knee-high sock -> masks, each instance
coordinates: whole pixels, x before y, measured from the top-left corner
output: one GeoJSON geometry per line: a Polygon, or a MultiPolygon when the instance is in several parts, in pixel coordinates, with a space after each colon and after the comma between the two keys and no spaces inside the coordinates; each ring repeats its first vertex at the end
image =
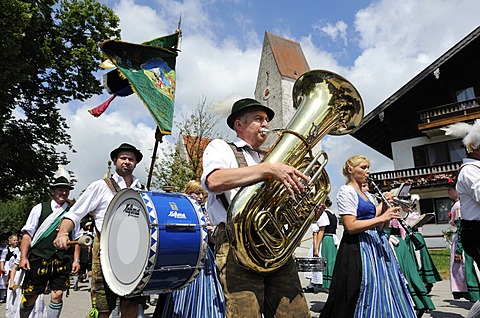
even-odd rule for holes
{"type": "Polygon", "coordinates": [[[467,315],[466,318],[480,318],[480,301],[478,301],[474,303],[467,315]]]}
{"type": "Polygon", "coordinates": [[[51,300],[47,310],[47,316],[50,318],[59,318],[63,306],[63,302],[56,303],[52,301],[51,300]]]}
{"type": "Polygon", "coordinates": [[[35,306],[35,302],[32,306],[26,307],[25,307],[23,303],[20,304],[20,308],[19,315],[20,313],[20,318],[27,318],[31,315],[30,314],[34,308],[35,306]]]}

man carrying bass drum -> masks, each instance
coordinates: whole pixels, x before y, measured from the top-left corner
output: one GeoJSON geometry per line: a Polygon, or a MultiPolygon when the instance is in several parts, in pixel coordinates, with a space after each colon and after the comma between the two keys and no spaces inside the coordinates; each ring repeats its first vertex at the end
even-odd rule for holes
{"type": "MultiPolygon", "coordinates": [[[[99,252],[100,248],[101,232],[102,226],[105,214],[110,203],[118,191],[125,188],[142,189],[140,182],[133,174],[136,165],[142,160],[143,156],[140,150],[129,144],[123,143],[117,148],[110,152],[110,157],[115,166],[115,174],[110,178],[101,179],[90,184],[80,197],[72,209],[64,215],[56,238],[54,244],[57,249],[66,249],[67,245],[68,233],[74,228],[79,229],[82,218],[86,216],[89,212],[93,212],[96,235],[94,241],[92,259],[92,280],[91,293],[92,309],[91,313],[93,317],[98,312],[98,318],[107,318],[116,306],[116,301],[118,296],[111,291],[105,282],[102,271],[99,252]]],[[[143,301],[143,297],[120,297],[120,307],[122,318],[137,318],[138,304],[143,301]]]]}

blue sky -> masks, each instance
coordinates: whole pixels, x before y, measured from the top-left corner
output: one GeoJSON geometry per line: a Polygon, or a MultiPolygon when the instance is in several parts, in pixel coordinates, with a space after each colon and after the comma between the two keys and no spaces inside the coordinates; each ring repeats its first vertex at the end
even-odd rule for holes
{"type": "MultiPolygon", "coordinates": [[[[373,109],[479,25],[480,5],[479,0],[381,0],[293,1],[187,0],[183,1],[167,0],[146,1],[130,0],[105,0],[104,3],[113,8],[121,20],[122,40],[137,43],[174,32],[181,13],[183,36],[177,61],[177,88],[175,106],[175,120],[179,120],[204,97],[220,117],[219,129],[229,132],[225,120],[235,99],[253,96],[265,30],[300,43],[311,69],[327,69],[338,73],[350,80],[362,94],[366,115],[373,109]]],[[[123,142],[129,142],[141,148],[145,159],[137,168],[136,173],[145,184],[154,142],[154,123],[147,110],[135,95],[116,99],[104,115],[95,119],[86,111],[105,101],[109,96],[104,94],[82,102],[74,102],[60,106],[62,114],[68,121],[76,153],[68,155],[71,162],[67,168],[75,172],[78,183],[72,194],[74,198],[91,182],[102,177],[106,170],[109,152],[123,142]]],[[[340,167],[350,155],[363,154],[371,159],[373,172],[394,169],[391,161],[349,136],[323,138],[323,146],[329,155],[328,171],[332,184],[332,197],[344,182],[340,167]]],[[[176,140],[178,132],[174,131],[160,147],[167,147],[176,140]]]]}

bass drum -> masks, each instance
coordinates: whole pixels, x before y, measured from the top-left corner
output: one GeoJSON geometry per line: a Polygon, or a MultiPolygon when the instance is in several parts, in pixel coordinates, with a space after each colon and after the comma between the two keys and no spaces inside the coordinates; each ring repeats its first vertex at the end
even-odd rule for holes
{"type": "Polygon", "coordinates": [[[182,288],[193,280],[203,266],[203,260],[205,256],[207,235],[204,216],[200,205],[192,198],[184,194],[176,193],[138,191],[131,189],[124,189],[115,195],[106,212],[102,228],[100,244],[100,258],[105,281],[113,292],[120,296],[134,296],[163,293],[182,288]]]}

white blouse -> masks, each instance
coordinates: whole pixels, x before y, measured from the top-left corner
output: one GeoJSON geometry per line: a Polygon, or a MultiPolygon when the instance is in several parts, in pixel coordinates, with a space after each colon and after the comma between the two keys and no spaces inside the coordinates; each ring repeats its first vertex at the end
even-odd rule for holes
{"type": "MultiPolygon", "coordinates": [[[[359,202],[358,194],[354,187],[350,185],[342,185],[339,190],[337,194],[337,204],[339,215],[345,215],[347,214],[357,216],[357,210],[359,202]]],[[[368,192],[364,193],[371,202],[375,202],[373,196],[368,192]]]]}

